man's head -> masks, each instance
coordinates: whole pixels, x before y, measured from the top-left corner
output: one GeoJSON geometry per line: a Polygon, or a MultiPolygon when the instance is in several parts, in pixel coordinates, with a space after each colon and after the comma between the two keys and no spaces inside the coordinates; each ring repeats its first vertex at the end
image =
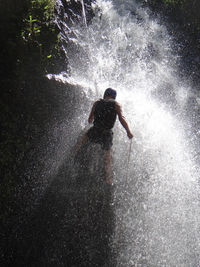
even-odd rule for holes
{"type": "Polygon", "coordinates": [[[108,97],[115,99],[117,95],[117,94],[116,90],[115,90],[111,88],[107,88],[104,93],[104,99],[108,97]]]}

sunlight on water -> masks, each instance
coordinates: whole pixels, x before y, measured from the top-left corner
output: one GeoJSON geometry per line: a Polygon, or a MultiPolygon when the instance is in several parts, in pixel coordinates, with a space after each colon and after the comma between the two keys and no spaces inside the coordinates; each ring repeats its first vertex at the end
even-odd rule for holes
{"type": "Polygon", "coordinates": [[[81,86],[88,97],[94,100],[98,97],[102,97],[104,90],[108,87],[116,88],[118,92],[117,100],[122,104],[124,113],[134,133],[133,150],[131,156],[131,164],[127,165],[129,142],[119,123],[114,131],[115,137],[113,149],[114,167],[114,182],[116,186],[115,198],[116,210],[116,231],[112,241],[113,249],[118,251],[118,266],[199,266],[200,260],[199,225],[200,221],[199,204],[199,168],[193,160],[194,144],[186,137],[185,119],[182,115],[191,89],[179,78],[176,66],[178,60],[173,53],[171,46],[173,42],[169,36],[165,27],[149,17],[148,12],[133,1],[113,1],[97,0],[93,7],[95,16],[88,27],[74,25],[69,31],[63,32],[63,40],[71,44],[66,52],[69,59],[70,72],[48,76],[64,82],[81,86]],[[127,183],[125,185],[125,174],[128,167],[129,175],[127,183]]]}

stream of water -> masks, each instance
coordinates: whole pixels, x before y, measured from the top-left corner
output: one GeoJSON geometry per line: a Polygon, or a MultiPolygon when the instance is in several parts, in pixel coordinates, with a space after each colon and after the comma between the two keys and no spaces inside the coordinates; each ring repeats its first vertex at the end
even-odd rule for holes
{"type": "MultiPolygon", "coordinates": [[[[173,50],[174,44],[173,38],[168,34],[166,27],[150,16],[148,10],[140,6],[133,0],[97,0],[93,6],[93,10],[95,15],[89,23],[75,24],[69,28],[65,23],[57,18],[58,26],[62,25],[62,40],[68,44],[65,50],[69,63],[69,71],[53,77],[65,83],[80,86],[91,102],[102,96],[104,91],[108,87],[116,88],[118,94],[117,100],[122,106],[123,112],[134,134],[130,163],[128,163],[128,157],[130,142],[118,121],[114,130],[113,161],[114,204],[116,220],[115,231],[111,243],[113,250],[117,251],[117,266],[171,266],[194,267],[200,266],[200,237],[199,180],[200,174],[198,158],[199,149],[196,144],[198,129],[194,129],[192,119],[195,120],[196,116],[195,110],[199,108],[199,99],[187,80],[180,78],[179,58],[173,50]],[[188,110],[188,103],[192,96],[195,106],[188,110]],[[127,170],[129,175],[126,180],[127,170]]],[[[82,114],[76,121],[84,128],[86,124],[88,114],[82,114]]],[[[57,0],[58,13],[62,3],[57,0]]]]}

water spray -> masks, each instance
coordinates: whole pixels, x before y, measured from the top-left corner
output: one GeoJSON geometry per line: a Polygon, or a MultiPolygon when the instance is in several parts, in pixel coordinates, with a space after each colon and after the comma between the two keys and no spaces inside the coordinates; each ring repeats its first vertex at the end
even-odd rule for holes
{"type": "Polygon", "coordinates": [[[132,140],[131,138],[130,143],[128,157],[127,167],[126,180],[126,184],[128,182],[128,178],[130,163],[130,161],[132,149],[132,140]]]}
{"type": "MultiPolygon", "coordinates": [[[[155,19],[150,18],[148,11],[136,1],[122,0],[97,0],[95,6],[98,11],[87,26],[85,11],[84,0],[81,0],[83,22],[87,27],[73,25],[72,30],[75,34],[66,50],[70,69],[70,77],[68,74],[63,77],[63,81],[72,83],[81,86],[85,93],[91,85],[99,85],[92,88],[92,94],[87,94],[91,101],[94,96],[99,96],[108,85],[121,89],[120,103],[129,111],[127,118],[134,127],[140,141],[135,140],[135,149],[138,155],[134,159],[134,166],[130,164],[132,148],[132,139],[129,146],[124,145],[123,135],[117,136],[115,161],[116,179],[115,201],[120,204],[115,209],[116,219],[115,235],[120,237],[113,240],[113,249],[117,249],[117,266],[166,266],[199,266],[199,253],[200,249],[199,236],[200,215],[199,208],[199,166],[194,159],[198,149],[193,141],[198,139],[197,128],[190,139],[185,133],[193,130],[192,117],[196,120],[198,107],[189,107],[192,98],[189,97],[191,89],[182,77],[178,77],[177,59],[174,50],[174,43],[165,26],[155,19]],[[126,191],[126,195],[122,197],[122,189],[121,182],[124,177],[129,184],[126,191]],[[128,156],[122,160],[121,153],[128,156]],[[122,243],[124,240],[124,244],[118,247],[117,243],[122,243]],[[183,95],[179,92],[188,92],[183,95]],[[136,181],[131,177],[137,177],[136,181]]],[[[68,43],[67,29],[64,33],[68,43]]],[[[76,124],[82,123],[79,117],[76,124]]]]}
{"type": "Polygon", "coordinates": [[[82,7],[82,11],[83,21],[86,27],[87,27],[87,23],[85,11],[84,1],[82,0],[80,0],[82,7]]]}

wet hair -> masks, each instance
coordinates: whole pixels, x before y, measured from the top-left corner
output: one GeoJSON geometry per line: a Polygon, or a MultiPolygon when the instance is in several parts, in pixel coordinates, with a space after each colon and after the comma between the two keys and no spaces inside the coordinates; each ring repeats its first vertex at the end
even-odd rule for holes
{"type": "Polygon", "coordinates": [[[114,100],[116,98],[117,94],[116,90],[115,90],[111,88],[107,88],[104,93],[104,98],[107,96],[109,96],[113,98],[114,100]]]}

